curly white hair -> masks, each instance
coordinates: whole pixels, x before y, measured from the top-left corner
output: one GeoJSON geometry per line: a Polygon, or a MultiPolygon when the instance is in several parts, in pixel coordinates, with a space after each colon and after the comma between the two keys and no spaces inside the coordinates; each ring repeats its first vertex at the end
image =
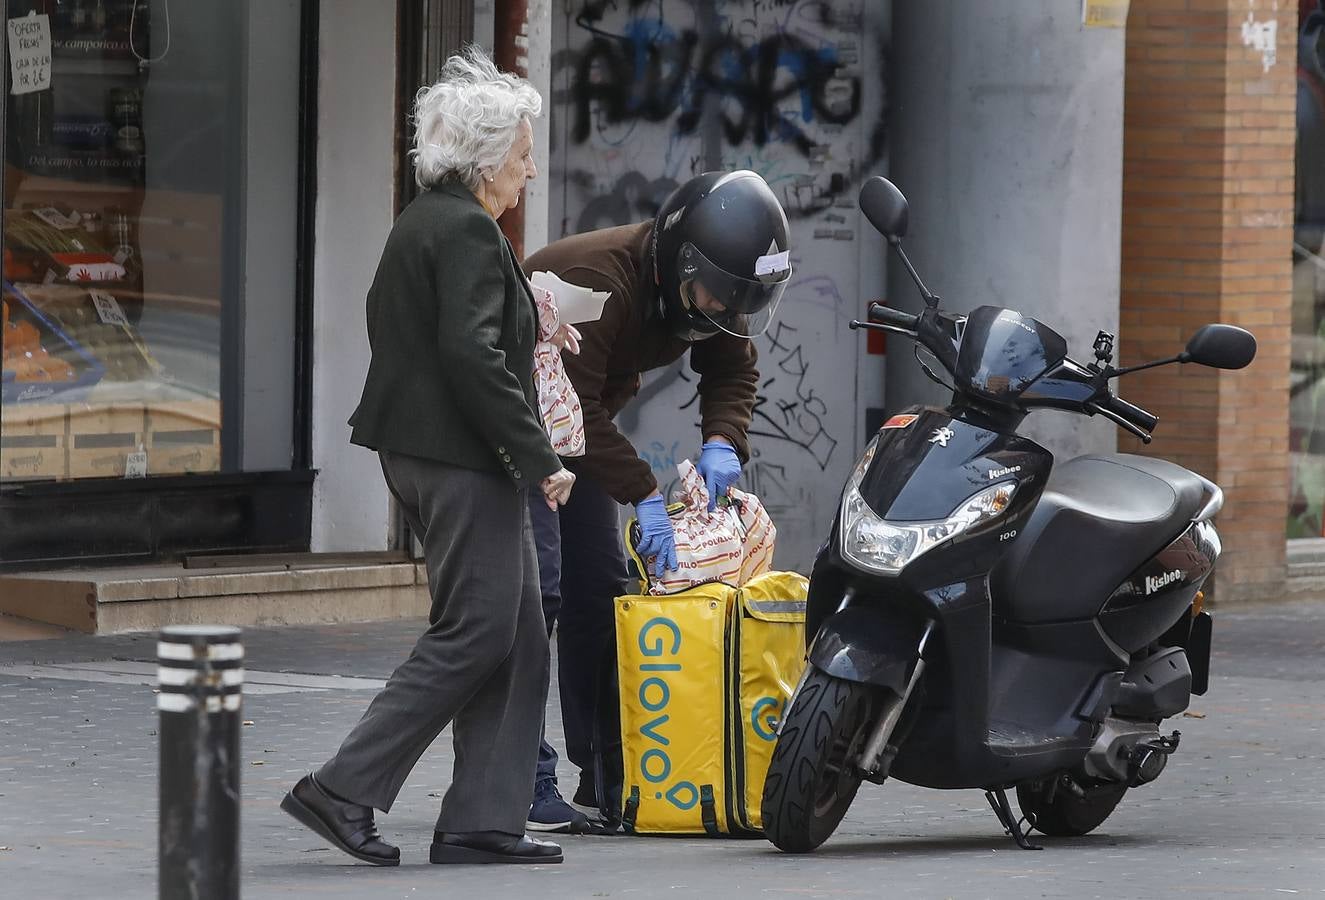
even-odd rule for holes
{"type": "Polygon", "coordinates": [[[415,147],[411,151],[417,184],[426,191],[447,177],[455,177],[473,191],[486,172],[500,166],[516,140],[520,122],[540,115],[543,98],[527,80],[499,70],[479,47],[471,45],[460,54],[448,58],[436,83],[419,89],[414,103],[415,147]]]}

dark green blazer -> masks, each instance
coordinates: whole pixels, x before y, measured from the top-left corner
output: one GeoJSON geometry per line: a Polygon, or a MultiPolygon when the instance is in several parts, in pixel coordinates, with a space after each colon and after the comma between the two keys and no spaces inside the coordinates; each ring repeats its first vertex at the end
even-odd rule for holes
{"type": "Polygon", "coordinates": [[[500,228],[467,187],[448,180],[417,197],[402,213],[392,228],[367,299],[367,324],[372,357],[359,406],[349,421],[354,444],[440,461],[465,468],[507,473],[516,486],[536,485],[561,467],[540,422],[533,376],[533,353],[537,335],[537,315],[532,293],[500,228]]]}

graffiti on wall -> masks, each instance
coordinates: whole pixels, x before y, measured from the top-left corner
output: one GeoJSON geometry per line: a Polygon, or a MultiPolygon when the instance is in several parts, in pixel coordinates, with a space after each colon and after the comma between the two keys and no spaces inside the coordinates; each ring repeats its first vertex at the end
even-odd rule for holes
{"type": "MultiPolygon", "coordinates": [[[[811,350],[798,339],[798,329],[780,319],[767,333],[757,339],[762,377],[749,435],[753,457],[743,469],[739,487],[759,497],[781,529],[791,537],[797,528],[805,529],[805,537],[820,540],[815,499],[825,487],[834,500],[841,481],[834,482],[835,462],[851,463],[839,451],[840,439],[833,432],[843,418],[832,413],[850,407],[854,397],[835,395],[819,377],[811,350]]],[[[682,360],[650,376],[635,401],[617,417],[618,426],[635,437],[636,450],[650,465],[665,497],[672,498],[677,487],[676,465],[682,458],[695,458],[701,433],[700,399],[697,380],[682,360]],[[683,418],[670,420],[670,428],[659,438],[644,440],[637,435],[656,434],[660,411],[672,406],[683,418]]]]}
{"type": "MultiPolygon", "coordinates": [[[[786,443],[796,448],[817,464],[820,470],[827,469],[839,442],[829,430],[829,399],[810,377],[811,364],[805,347],[795,339],[796,329],[779,320],[770,332],[759,338],[762,376],[749,433],[752,444],[786,443]]],[[[643,421],[641,412],[651,398],[677,382],[685,384],[678,410],[692,414],[694,434],[698,435],[700,400],[696,379],[678,362],[651,380],[632,405],[618,416],[618,424],[626,431],[638,430],[643,421]]],[[[648,450],[639,450],[656,472],[671,469],[686,455],[677,441],[667,445],[654,440],[648,450]]]]}
{"type": "MultiPolygon", "coordinates": [[[[694,175],[713,170],[751,169],[768,181],[791,219],[794,278],[771,330],[757,340],[761,379],[751,432],[752,455],[740,484],[762,498],[779,526],[778,565],[805,570],[828,528],[850,463],[857,433],[856,342],[845,335],[844,323],[857,314],[861,292],[856,190],[867,175],[877,173],[886,150],[886,3],[840,0],[572,0],[565,6],[565,32],[553,54],[554,176],[565,188],[559,228],[565,234],[650,219],[673,189],[694,175]]],[[[617,419],[667,491],[674,485],[676,462],[697,452],[700,435],[698,386],[685,361],[648,375],[640,395],[617,419]]]]}
{"type": "Polygon", "coordinates": [[[792,443],[813,459],[821,469],[827,469],[838,443],[826,425],[829,410],[824,396],[818,393],[809,378],[810,361],[804,347],[795,337],[796,329],[779,320],[768,341],[779,374],[767,378],[761,386],[754,413],[755,421],[751,430],[752,436],[792,443]]]}
{"type": "Polygon", "coordinates": [[[596,34],[577,55],[573,82],[574,114],[571,137],[577,144],[589,139],[594,118],[610,125],[635,119],[669,123],[677,134],[694,133],[710,100],[717,100],[717,122],[727,143],[736,146],[749,142],[759,148],[771,140],[788,143],[805,156],[815,151],[816,143],[804,125],[816,121],[840,125],[850,122],[861,112],[860,75],[842,76],[836,46],[815,45],[791,33],[779,32],[755,41],[744,41],[733,31],[719,31],[703,37],[694,29],[672,30],[661,20],[635,19],[623,35],[596,34]],[[783,109],[786,100],[795,100],[792,110],[783,109]]]}
{"type": "MultiPolygon", "coordinates": [[[[748,168],[760,173],[779,194],[790,218],[807,218],[839,204],[852,208],[851,190],[876,169],[886,150],[886,103],[865,104],[863,3],[832,3],[825,0],[662,0],[619,2],[598,1],[581,4],[573,19],[571,45],[554,54],[555,81],[569,85],[553,95],[569,121],[569,157],[586,145],[615,175],[574,223],[577,230],[646,219],[680,180],[713,169],[748,168]],[[666,132],[663,168],[650,172],[627,165],[636,156],[627,150],[642,133],[652,142],[660,137],[653,125],[666,132]],[[835,147],[846,130],[862,133],[864,140],[843,152],[835,147]],[[618,27],[612,26],[613,13],[626,15],[618,27]]],[[[869,71],[885,95],[886,49],[875,39],[869,71]]],[[[587,191],[602,180],[591,170],[569,168],[565,176],[587,191]]]]}

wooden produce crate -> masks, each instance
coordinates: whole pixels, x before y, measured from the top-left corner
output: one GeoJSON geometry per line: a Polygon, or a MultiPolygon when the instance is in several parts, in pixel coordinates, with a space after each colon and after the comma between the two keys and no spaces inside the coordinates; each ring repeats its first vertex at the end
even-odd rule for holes
{"type": "Polygon", "coordinates": [[[70,478],[125,477],[130,455],[140,452],[144,445],[144,407],[140,404],[121,403],[100,405],[71,405],[69,409],[68,443],[69,473],[70,478]]]}
{"type": "Polygon", "coordinates": [[[146,410],[146,435],[147,471],[149,475],[216,472],[220,470],[220,401],[215,399],[149,403],[146,410]]]}
{"type": "Polygon", "coordinates": [[[0,480],[65,479],[68,475],[67,436],[67,407],[62,405],[5,403],[0,405],[0,480]]]}

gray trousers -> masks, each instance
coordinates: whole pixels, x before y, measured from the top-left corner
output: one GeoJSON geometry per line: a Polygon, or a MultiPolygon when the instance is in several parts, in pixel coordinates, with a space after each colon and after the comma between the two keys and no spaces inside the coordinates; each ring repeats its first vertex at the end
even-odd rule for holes
{"type": "Polygon", "coordinates": [[[422,543],[432,598],[430,625],[336,753],[315,775],[328,789],[347,800],[388,812],[412,767],[447,724],[452,724],[455,764],[436,827],[440,832],[497,831],[523,835],[533,792],[531,773],[535,766],[549,678],[549,647],[541,605],[537,559],[527,507],[527,490],[516,491],[505,477],[384,451],[380,455],[387,484],[422,543]]]}

